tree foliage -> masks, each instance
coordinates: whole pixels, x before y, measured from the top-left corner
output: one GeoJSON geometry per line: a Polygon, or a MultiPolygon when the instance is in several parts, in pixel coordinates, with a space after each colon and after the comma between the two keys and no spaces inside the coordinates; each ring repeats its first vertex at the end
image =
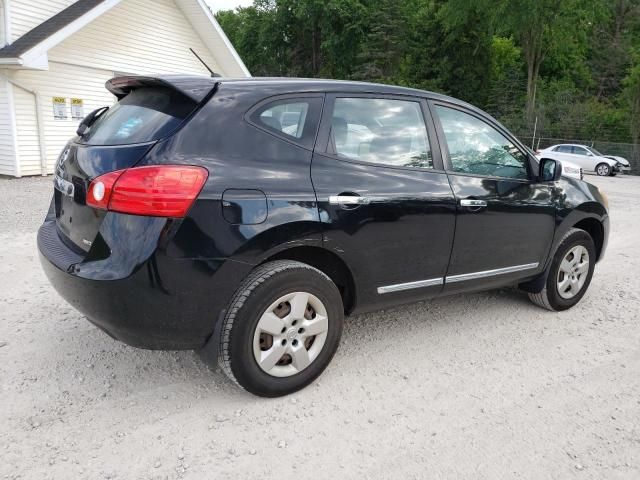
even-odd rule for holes
{"type": "Polygon", "coordinates": [[[251,7],[219,12],[216,17],[254,76],[291,76],[353,79],[397,84],[443,92],[485,108],[518,132],[529,135],[535,121],[549,135],[566,138],[637,142],[640,136],[640,0],[403,0],[255,0],[251,7]]]}

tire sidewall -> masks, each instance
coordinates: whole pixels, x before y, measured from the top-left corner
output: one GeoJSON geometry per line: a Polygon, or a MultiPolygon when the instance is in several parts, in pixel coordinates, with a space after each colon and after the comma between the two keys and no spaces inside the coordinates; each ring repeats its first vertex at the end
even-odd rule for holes
{"type": "Polygon", "coordinates": [[[594,243],[589,234],[581,230],[579,230],[565,238],[558,248],[554,256],[547,280],[546,286],[548,299],[550,304],[554,310],[560,311],[568,309],[572,307],[580,301],[588,289],[593,275],[596,261],[596,252],[594,243]],[[559,293],[557,287],[557,279],[559,267],[562,261],[570,249],[580,244],[587,249],[589,256],[589,268],[586,280],[580,292],[572,298],[568,299],[562,298],[559,293]]]}
{"type": "Polygon", "coordinates": [[[231,369],[237,381],[249,392],[263,396],[278,396],[296,391],[306,386],[322,373],[331,360],[337,349],[342,331],[344,313],[340,294],[335,285],[319,271],[305,267],[287,269],[278,273],[256,287],[238,311],[231,331],[229,345],[231,361],[231,369]],[[259,319],[271,304],[283,295],[303,290],[314,295],[325,305],[328,317],[328,331],[324,345],[318,357],[306,368],[300,372],[289,377],[274,377],[263,371],[255,359],[253,348],[254,335],[259,319]]]}

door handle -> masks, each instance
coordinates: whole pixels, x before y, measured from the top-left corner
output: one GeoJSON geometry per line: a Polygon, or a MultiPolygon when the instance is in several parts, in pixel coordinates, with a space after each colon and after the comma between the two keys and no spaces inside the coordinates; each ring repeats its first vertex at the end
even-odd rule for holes
{"type": "Polygon", "coordinates": [[[368,197],[351,195],[333,195],[329,197],[329,203],[335,205],[350,206],[365,205],[370,203],[370,199],[368,197]]]}
{"type": "Polygon", "coordinates": [[[478,208],[482,208],[487,206],[487,202],[483,200],[471,199],[461,199],[460,201],[460,205],[464,207],[470,207],[478,209],[478,208]]]}

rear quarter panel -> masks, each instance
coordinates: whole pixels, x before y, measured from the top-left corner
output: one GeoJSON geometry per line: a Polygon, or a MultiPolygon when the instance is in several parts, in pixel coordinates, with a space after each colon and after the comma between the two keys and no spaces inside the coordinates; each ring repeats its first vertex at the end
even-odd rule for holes
{"type": "MultiPolygon", "coordinates": [[[[187,126],[171,138],[157,145],[147,157],[146,161],[152,164],[165,163],[197,165],[207,168],[209,177],[200,195],[176,235],[171,255],[186,257],[195,256],[220,260],[229,258],[254,265],[259,263],[265,258],[285,248],[306,245],[321,246],[322,242],[316,198],[310,176],[311,151],[298,145],[286,141],[252,125],[243,118],[252,106],[274,93],[265,88],[255,91],[239,86],[222,84],[216,94],[191,120],[187,126]],[[225,220],[223,194],[230,189],[256,192],[256,202],[245,202],[244,209],[266,200],[267,216],[262,222],[230,223],[228,214],[225,220]]],[[[245,218],[258,218],[253,212],[234,212],[234,216],[245,218]]],[[[243,208],[241,203],[232,208],[243,208]]]]}

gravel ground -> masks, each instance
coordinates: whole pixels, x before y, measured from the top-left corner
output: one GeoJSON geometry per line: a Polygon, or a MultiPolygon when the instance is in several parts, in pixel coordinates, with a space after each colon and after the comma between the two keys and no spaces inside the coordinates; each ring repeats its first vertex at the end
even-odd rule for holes
{"type": "Polygon", "coordinates": [[[49,203],[51,179],[0,180],[0,478],[58,479],[291,478],[446,478],[507,479],[517,478],[640,479],[640,262],[640,177],[588,178],[608,193],[611,203],[612,231],[607,256],[598,266],[589,292],[576,308],[559,314],[535,308],[522,293],[509,289],[455,296],[347,319],[342,342],[335,359],[318,381],[294,396],[269,400],[256,398],[234,387],[220,371],[210,372],[193,352],[153,352],[129,348],[99,331],[58,297],[43,275],[36,253],[35,234],[49,203]]]}

